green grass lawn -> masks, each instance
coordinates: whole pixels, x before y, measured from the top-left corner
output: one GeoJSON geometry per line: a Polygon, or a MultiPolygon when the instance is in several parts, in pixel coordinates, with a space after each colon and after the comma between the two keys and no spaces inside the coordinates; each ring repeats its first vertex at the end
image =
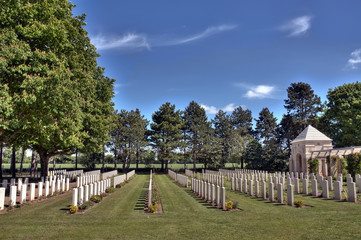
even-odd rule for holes
{"type": "Polygon", "coordinates": [[[122,239],[359,239],[361,232],[361,204],[355,204],[300,195],[295,195],[295,200],[302,200],[311,207],[301,209],[261,200],[233,191],[227,190],[227,198],[238,201],[242,211],[224,212],[211,206],[195,196],[191,191],[176,184],[166,175],[156,175],[156,181],[164,210],[164,214],[144,214],[143,208],[149,175],[135,175],[137,176],[122,188],[117,190],[97,206],[82,215],[69,215],[65,213],[68,206],[71,202],[71,192],[61,195],[54,199],[42,203],[25,206],[0,216],[0,224],[1,228],[0,239],[122,239]]]}

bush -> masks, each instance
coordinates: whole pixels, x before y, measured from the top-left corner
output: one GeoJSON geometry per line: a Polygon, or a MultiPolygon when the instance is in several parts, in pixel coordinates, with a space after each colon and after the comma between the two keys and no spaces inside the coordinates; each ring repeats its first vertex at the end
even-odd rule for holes
{"type": "Polygon", "coordinates": [[[71,214],[73,214],[77,212],[78,211],[78,207],[76,206],[70,206],[70,209],[69,210],[71,214]]]}
{"type": "Polygon", "coordinates": [[[294,205],[299,208],[303,207],[304,205],[304,204],[303,200],[296,200],[295,202],[294,200],[294,205]]]}
{"type": "Polygon", "coordinates": [[[361,174],[361,153],[356,153],[354,154],[348,155],[346,159],[347,160],[347,164],[346,168],[349,174],[351,174],[354,178],[356,174],[361,174]]]}
{"type": "Polygon", "coordinates": [[[340,166],[340,170],[344,177],[345,176],[347,175],[347,169],[346,171],[347,163],[345,158],[340,158],[339,161],[340,166]]]}
{"type": "Polygon", "coordinates": [[[319,169],[319,162],[318,158],[316,158],[308,160],[309,166],[309,171],[312,173],[317,174],[319,169]]]}
{"type": "Polygon", "coordinates": [[[85,210],[90,207],[94,205],[93,202],[89,201],[87,202],[86,202],[79,206],[79,210],[85,210]]]}
{"type": "Polygon", "coordinates": [[[225,203],[225,206],[227,210],[229,210],[233,208],[233,202],[231,201],[229,201],[225,203]]]}
{"type": "Polygon", "coordinates": [[[101,196],[97,195],[92,195],[94,196],[91,196],[90,200],[95,203],[97,203],[101,202],[102,199],[101,196]]]}
{"type": "Polygon", "coordinates": [[[158,205],[155,203],[156,204],[151,204],[149,207],[149,212],[154,213],[157,209],[158,205]]]}
{"type": "Polygon", "coordinates": [[[115,191],[114,187],[111,187],[107,189],[104,191],[107,193],[113,193],[115,191]]]}
{"type": "Polygon", "coordinates": [[[237,209],[239,205],[239,202],[238,201],[234,201],[233,206],[233,208],[237,209]]]}

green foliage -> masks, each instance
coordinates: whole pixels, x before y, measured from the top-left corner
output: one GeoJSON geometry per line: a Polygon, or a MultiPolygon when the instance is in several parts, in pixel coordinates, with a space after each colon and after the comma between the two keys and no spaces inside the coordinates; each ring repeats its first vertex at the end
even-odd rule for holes
{"type": "Polygon", "coordinates": [[[239,202],[237,201],[233,201],[233,207],[234,209],[238,209],[239,205],[239,202]]]}
{"type": "Polygon", "coordinates": [[[325,112],[320,121],[323,130],[332,138],[334,143],[337,147],[356,146],[361,145],[361,83],[357,82],[343,85],[329,90],[327,96],[328,101],[326,105],[327,107],[325,112]]]}
{"type": "Polygon", "coordinates": [[[248,145],[247,144],[246,153],[244,158],[245,160],[246,165],[247,163],[247,168],[252,169],[256,169],[256,170],[265,168],[264,167],[264,162],[262,157],[263,153],[263,150],[261,144],[256,141],[255,139],[251,139],[248,145]]]}
{"type": "Polygon", "coordinates": [[[95,203],[98,203],[102,201],[102,197],[98,195],[95,195],[91,196],[90,200],[95,203]]]}
{"type": "Polygon", "coordinates": [[[114,187],[109,187],[111,188],[108,188],[104,191],[107,193],[113,193],[115,191],[114,187]]]}
{"type": "Polygon", "coordinates": [[[319,169],[319,162],[318,158],[313,158],[315,159],[310,159],[308,160],[309,170],[312,173],[317,174],[319,169]]]}
{"type": "Polygon", "coordinates": [[[74,5],[66,0],[52,1],[25,1],[1,1],[0,16],[0,112],[1,116],[5,117],[0,124],[0,139],[10,144],[26,146],[30,146],[40,154],[42,175],[46,175],[48,170],[49,158],[61,154],[71,154],[77,148],[87,151],[99,149],[105,141],[108,135],[110,119],[110,115],[113,110],[113,80],[103,76],[104,69],[98,67],[96,59],[98,55],[85,30],[85,15],[79,16],[73,16],[72,12],[74,5]]]}
{"type": "Polygon", "coordinates": [[[296,200],[295,202],[294,200],[294,205],[299,208],[302,208],[304,205],[304,201],[302,200],[296,200]]]}
{"type": "Polygon", "coordinates": [[[221,157],[220,167],[224,167],[227,162],[230,162],[232,146],[232,138],[234,135],[234,131],[231,119],[229,115],[225,112],[223,110],[219,110],[212,121],[212,123],[214,126],[214,134],[218,139],[218,141],[221,147],[221,153],[220,151],[221,157]]]}
{"type": "Polygon", "coordinates": [[[345,158],[340,158],[339,161],[341,173],[342,173],[344,177],[345,176],[347,175],[347,171],[346,166],[347,168],[347,162],[345,158]]]}
{"type": "Polygon", "coordinates": [[[225,206],[227,210],[229,210],[233,208],[233,202],[231,201],[229,201],[225,203],[225,206]]]}
{"type": "Polygon", "coordinates": [[[354,178],[356,174],[361,174],[361,153],[353,153],[355,154],[351,154],[346,157],[347,164],[346,168],[349,174],[351,174],[354,178]]]}
{"type": "Polygon", "coordinates": [[[78,207],[76,206],[70,206],[69,212],[72,214],[76,213],[77,211],[78,213],[78,207]]]}
{"type": "Polygon", "coordinates": [[[88,202],[85,202],[77,208],[80,210],[85,210],[89,208],[95,204],[91,201],[86,201],[88,202]]]}

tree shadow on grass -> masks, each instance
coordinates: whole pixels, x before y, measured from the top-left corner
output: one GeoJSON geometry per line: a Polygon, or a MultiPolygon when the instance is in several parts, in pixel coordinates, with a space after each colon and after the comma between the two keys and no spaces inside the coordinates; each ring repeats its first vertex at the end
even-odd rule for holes
{"type": "MultiPolygon", "coordinates": [[[[137,201],[134,208],[133,209],[133,210],[138,211],[144,211],[144,207],[146,199],[147,190],[143,187],[143,188],[137,201]]],[[[146,184],[144,186],[148,186],[147,185],[147,182],[146,184]]]]}

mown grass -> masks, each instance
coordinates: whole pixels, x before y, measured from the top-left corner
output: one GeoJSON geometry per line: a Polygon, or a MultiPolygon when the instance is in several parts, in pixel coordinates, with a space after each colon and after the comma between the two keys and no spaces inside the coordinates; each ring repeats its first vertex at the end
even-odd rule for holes
{"type": "Polygon", "coordinates": [[[144,214],[142,206],[144,204],[148,175],[135,175],[137,176],[122,188],[117,190],[97,206],[91,209],[83,215],[69,215],[65,213],[68,206],[71,202],[71,194],[64,194],[55,199],[35,205],[29,205],[0,216],[1,239],[15,238],[20,239],[159,239],[358,239],[361,234],[361,205],[300,195],[295,196],[295,200],[302,200],[311,207],[301,209],[261,200],[233,191],[227,190],[227,197],[238,202],[242,211],[224,212],[211,206],[195,196],[189,189],[185,189],[169,179],[167,175],[155,175],[164,210],[164,214],[144,214]]]}

